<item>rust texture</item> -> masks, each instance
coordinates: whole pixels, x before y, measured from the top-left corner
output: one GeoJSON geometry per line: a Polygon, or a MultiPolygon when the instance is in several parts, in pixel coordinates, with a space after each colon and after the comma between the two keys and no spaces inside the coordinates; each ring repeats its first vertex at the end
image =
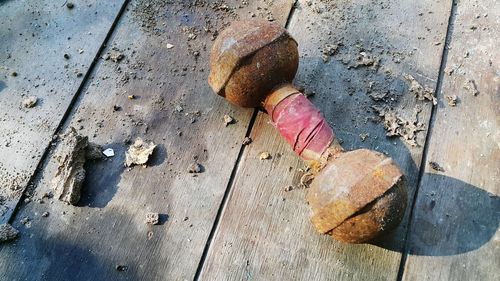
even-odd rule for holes
{"type": "Polygon", "coordinates": [[[406,205],[406,193],[403,180],[403,175],[392,159],[380,153],[365,149],[341,153],[329,159],[328,163],[315,178],[308,193],[307,198],[312,210],[312,216],[311,221],[319,232],[332,234],[336,239],[347,242],[356,243],[368,241],[384,231],[392,228],[401,221],[406,205]]]}
{"type": "Polygon", "coordinates": [[[257,20],[255,21],[239,21],[234,23],[220,34],[215,41],[211,51],[209,83],[214,91],[234,104],[244,107],[259,107],[272,89],[282,84],[292,82],[298,67],[298,56],[297,43],[287,32],[284,28],[276,24],[257,20]]]}

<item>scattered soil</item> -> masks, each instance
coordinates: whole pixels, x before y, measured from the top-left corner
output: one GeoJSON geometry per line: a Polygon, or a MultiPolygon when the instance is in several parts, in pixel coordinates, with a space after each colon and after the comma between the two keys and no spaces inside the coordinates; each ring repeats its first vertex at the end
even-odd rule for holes
{"type": "Polygon", "coordinates": [[[409,86],[409,92],[414,94],[415,96],[418,100],[427,100],[431,101],[435,106],[437,103],[437,101],[434,95],[434,92],[432,88],[422,86],[414,77],[408,74],[405,74],[404,77],[410,85],[409,86]]]}
{"type": "Polygon", "coordinates": [[[376,69],[379,65],[379,59],[374,57],[373,55],[367,52],[363,51],[364,52],[360,52],[353,66],[355,68],[370,66],[372,66],[376,69]]]}
{"type": "Polygon", "coordinates": [[[106,60],[110,60],[116,63],[121,61],[121,60],[125,58],[125,55],[116,47],[112,47],[110,51],[102,57],[106,60]]]}
{"type": "Polygon", "coordinates": [[[145,222],[146,224],[155,225],[159,224],[159,213],[158,213],[151,212],[146,214],[145,222]]]}
{"type": "Polygon", "coordinates": [[[0,224],[0,243],[1,243],[13,240],[18,237],[19,231],[17,230],[9,224],[0,224]]]}
{"type": "Polygon", "coordinates": [[[22,106],[26,108],[31,108],[35,107],[38,101],[38,98],[35,96],[31,96],[26,98],[22,101],[22,106]]]}
{"type": "Polygon", "coordinates": [[[466,81],[463,87],[470,93],[474,96],[476,96],[480,93],[477,87],[475,80],[471,79],[470,79],[466,81]]]}
{"type": "Polygon", "coordinates": [[[450,95],[452,96],[446,96],[447,102],[448,100],[448,105],[452,106],[452,107],[456,106],[458,99],[459,98],[455,95],[450,95]]]}
{"type": "Polygon", "coordinates": [[[395,136],[399,136],[407,143],[412,146],[418,146],[416,137],[418,132],[425,130],[425,125],[418,121],[418,113],[422,110],[419,108],[417,108],[413,117],[409,121],[399,116],[393,111],[388,110],[375,106],[371,107],[376,110],[383,119],[384,127],[387,131],[386,135],[391,137],[395,136]]]}
{"type": "Polygon", "coordinates": [[[338,44],[325,44],[322,50],[322,58],[325,63],[328,62],[330,57],[335,55],[340,45],[338,44]]]}
{"type": "Polygon", "coordinates": [[[85,173],[84,165],[87,160],[92,160],[103,159],[102,151],[100,146],[93,144],[88,141],[88,137],[79,135],[73,126],[67,133],[61,136],[61,142],[54,157],[59,165],[55,175],[52,181],[53,188],[55,192],[55,196],[62,201],[72,205],[76,205],[80,199],[82,184],[85,178],[85,173]]]}
{"type": "Polygon", "coordinates": [[[129,149],[126,153],[126,157],[125,164],[128,168],[134,165],[144,165],[148,162],[149,158],[152,154],[156,146],[153,142],[144,142],[141,138],[137,138],[134,143],[129,149]]]}

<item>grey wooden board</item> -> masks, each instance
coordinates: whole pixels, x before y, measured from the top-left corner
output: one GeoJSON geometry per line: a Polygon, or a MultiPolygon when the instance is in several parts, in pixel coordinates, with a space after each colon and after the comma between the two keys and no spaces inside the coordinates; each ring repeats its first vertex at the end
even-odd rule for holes
{"type": "Polygon", "coordinates": [[[500,31],[500,2],[492,0],[487,1],[459,1],[455,20],[452,31],[452,38],[446,68],[454,72],[450,75],[445,75],[429,143],[427,162],[437,162],[445,172],[435,171],[427,163],[419,189],[408,244],[409,255],[404,273],[403,280],[500,280],[500,234],[498,230],[500,218],[500,118],[500,58],[498,29],[500,31]],[[463,85],[470,80],[474,80],[480,93],[475,97],[463,85]],[[445,100],[447,95],[457,95],[459,100],[456,107],[450,107],[445,100]]]}
{"type": "Polygon", "coordinates": [[[62,5],[64,1],[46,1],[0,1],[0,223],[7,222],[23,191],[26,187],[64,114],[82,81],[84,75],[95,57],[119,11],[124,0],[101,1],[89,0],[76,2],[72,10],[62,5]],[[38,96],[38,105],[30,110],[21,106],[23,99],[29,96],[38,96]],[[71,57],[67,61],[64,57],[65,53],[71,57]],[[82,77],[77,77],[77,73],[82,73],[82,77]],[[18,76],[11,76],[14,71],[18,76]]]}
{"type": "Polygon", "coordinates": [[[65,129],[72,125],[95,142],[114,149],[116,156],[106,161],[90,163],[87,168],[88,175],[84,186],[85,192],[79,207],[66,206],[56,199],[44,199],[42,204],[37,202],[45,192],[51,191],[50,181],[55,173],[56,163],[51,154],[32,193],[33,202],[23,203],[15,217],[14,224],[22,233],[15,242],[0,246],[0,279],[41,280],[184,280],[193,279],[241,147],[253,110],[242,110],[232,106],[212,93],[207,83],[208,70],[207,63],[213,32],[237,18],[272,16],[276,21],[284,25],[293,1],[251,1],[247,6],[239,1],[226,1],[227,8],[215,3],[187,4],[183,1],[132,1],[118,23],[107,50],[118,48],[125,58],[117,63],[107,59],[99,61],[65,129]],[[123,167],[126,146],[123,140],[137,137],[153,141],[158,145],[148,168],[136,167],[129,170],[123,167]],[[161,225],[149,226],[144,223],[146,212],[160,212],[163,218],[161,225]],[[196,156],[206,171],[195,177],[186,171],[196,156]],[[225,128],[223,114],[230,114],[238,121],[225,128]],[[115,265],[125,265],[129,269],[124,272],[116,271],[115,265]],[[32,221],[26,226],[19,221],[26,217],[32,221]],[[48,218],[40,217],[45,211],[51,212],[48,218]],[[121,110],[114,112],[113,105],[121,106],[121,110]],[[129,100],[126,96],[134,94],[137,99],[129,100]],[[197,50],[200,54],[197,59],[193,54],[197,50]],[[204,32],[205,27],[212,32],[204,32]]]}
{"type": "MultiPolygon", "coordinates": [[[[430,115],[431,103],[418,101],[408,91],[408,86],[402,79],[403,73],[411,74],[421,83],[432,87],[436,85],[451,5],[448,1],[366,1],[299,1],[288,28],[298,42],[301,58],[298,77],[295,83],[315,93],[313,101],[323,112],[346,149],[369,148],[388,153],[400,165],[408,179],[410,203],[416,186],[426,132],[418,133],[419,147],[411,147],[396,138],[387,139],[381,123],[369,121],[376,116],[369,107],[379,104],[390,104],[401,116],[410,117],[417,105],[423,107],[419,117],[420,122],[427,124],[430,115]],[[376,71],[368,67],[353,68],[349,67],[363,49],[381,59],[381,67],[376,71]],[[370,81],[375,81],[375,90],[389,90],[395,101],[373,102],[366,92],[370,81]],[[322,48],[328,44],[343,43],[336,54],[325,64],[322,58],[322,48]],[[363,142],[359,135],[365,133],[370,134],[363,142]]],[[[391,235],[371,245],[350,245],[339,243],[326,236],[318,235],[309,222],[309,211],[305,201],[306,190],[301,189],[285,192],[287,185],[297,186],[302,173],[297,169],[304,166],[277,133],[264,114],[260,114],[251,133],[254,142],[245,149],[231,190],[201,275],[201,280],[395,280],[398,272],[409,212],[400,227],[391,235]],[[271,160],[261,161],[258,154],[267,150],[272,156],[271,160]]]]}

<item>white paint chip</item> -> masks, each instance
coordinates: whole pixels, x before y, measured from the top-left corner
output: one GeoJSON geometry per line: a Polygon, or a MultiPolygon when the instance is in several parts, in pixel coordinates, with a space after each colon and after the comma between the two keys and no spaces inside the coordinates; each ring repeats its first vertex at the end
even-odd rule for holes
{"type": "Polygon", "coordinates": [[[175,46],[171,44],[167,44],[166,47],[168,49],[170,49],[174,47],[175,46]]]}
{"type": "Polygon", "coordinates": [[[103,154],[107,157],[113,157],[115,154],[113,149],[109,148],[107,150],[106,148],[103,152],[103,154]]]}

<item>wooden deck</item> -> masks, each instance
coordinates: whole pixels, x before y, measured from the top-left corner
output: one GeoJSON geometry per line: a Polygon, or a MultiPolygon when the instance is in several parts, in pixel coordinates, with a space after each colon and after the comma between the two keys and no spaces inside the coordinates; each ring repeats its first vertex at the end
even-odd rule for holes
{"type": "Polygon", "coordinates": [[[282,0],[170,1],[150,0],[74,1],[75,7],[69,10],[63,1],[12,1],[0,1],[0,223],[10,223],[21,232],[17,239],[0,245],[0,280],[500,280],[500,128],[500,36],[500,4],[494,0],[475,1],[349,0],[328,1],[282,0]],[[370,244],[347,245],[316,233],[309,221],[309,210],[299,180],[305,167],[260,111],[235,107],[213,94],[207,83],[209,53],[215,33],[234,20],[254,17],[272,20],[286,27],[300,45],[300,68],[295,83],[304,88],[327,118],[346,149],[371,148],[388,154],[400,165],[407,178],[410,202],[403,222],[392,234],[370,244]],[[72,127],[94,142],[115,150],[115,157],[88,165],[83,196],[77,207],[43,196],[52,190],[51,181],[58,167],[53,152],[59,143],[55,137],[72,127]],[[128,141],[140,137],[158,145],[147,167],[123,167],[128,141]],[[419,129],[415,138],[389,137],[379,114],[383,106],[408,126],[419,129]],[[409,75],[435,91],[437,103],[415,99],[404,76],[409,75]],[[149,226],[143,222],[148,211],[162,213],[160,225],[149,226]],[[372,56],[379,65],[356,65],[361,53],[372,56]],[[38,104],[31,109],[20,106],[26,96],[38,96],[38,104]],[[205,170],[196,176],[186,171],[196,159],[205,170]],[[337,53],[326,57],[323,51],[327,44],[338,45],[337,53]],[[226,127],[221,117],[229,113],[237,122],[226,127]],[[104,59],[110,51],[124,54],[121,60],[104,59]],[[273,157],[262,162],[258,155],[265,150],[273,157]],[[245,136],[254,139],[250,146],[241,144],[245,136]],[[457,96],[456,106],[449,105],[449,96],[457,96]],[[440,165],[441,171],[432,168],[431,162],[440,165]]]}

